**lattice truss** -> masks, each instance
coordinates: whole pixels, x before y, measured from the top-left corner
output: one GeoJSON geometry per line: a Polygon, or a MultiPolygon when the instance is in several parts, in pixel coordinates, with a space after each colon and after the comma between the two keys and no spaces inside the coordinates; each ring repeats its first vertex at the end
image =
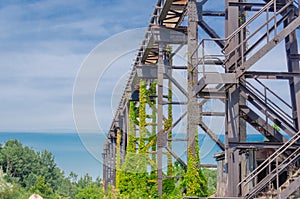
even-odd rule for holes
{"type": "Polygon", "coordinates": [[[145,170],[157,173],[158,194],[162,194],[163,179],[172,177],[172,164],[176,161],[186,168],[190,159],[187,153],[191,153],[193,157],[197,157],[198,133],[204,132],[219,148],[220,153],[216,154],[218,176],[217,197],[233,197],[252,198],[256,197],[286,198],[292,195],[298,197],[300,184],[299,169],[300,149],[299,145],[300,105],[300,78],[298,44],[298,29],[300,22],[298,0],[158,0],[144,39],[136,57],[132,71],[115,116],[103,150],[104,169],[103,171],[105,186],[116,185],[117,172],[122,166],[128,153],[141,154],[140,158],[145,160],[145,170]],[[260,141],[250,141],[248,134],[259,133],[265,138],[260,141]],[[185,152],[178,154],[176,142],[180,141],[185,152]]]}

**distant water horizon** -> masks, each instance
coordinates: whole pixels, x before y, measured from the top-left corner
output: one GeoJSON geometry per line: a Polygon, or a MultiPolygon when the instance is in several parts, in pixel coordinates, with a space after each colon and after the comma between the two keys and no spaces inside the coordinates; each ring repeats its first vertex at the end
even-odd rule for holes
{"type": "MultiPolygon", "coordinates": [[[[3,146],[7,140],[15,139],[21,142],[23,146],[27,146],[37,151],[42,151],[46,150],[50,152],[54,155],[55,161],[57,165],[60,169],[64,171],[66,177],[71,171],[75,172],[79,177],[83,176],[87,173],[93,177],[93,179],[98,177],[102,177],[102,166],[101,162],[94,157],[88,150],[85,146],[80,137],[78,133],[65,133],[33,132],[0,132],[0,142],[3,146]]],[[[89,137],[96,142],[99,135],[91,133],[84,136],[89,137]]],[[[101,149],[102,151],[101,140],[99,140],[99,150],[101,149]]],[[[99,159],[101,153],[99,152],[99,159]]]]}
{"type": "MultiPolygon", "coordinates": [[[[56,133],[20,132],[0,132],[0,142],[3,146],[7,140],[15,139],[21,142],[23,146],[27,146],[37,151],[41,151],[46,150],[50,152],[54,155],[55,161],[58,167],[63,170],[66,177],[72,171],[80,176],[84,176],[87,173],[95,179],[98,177],[102,177],[102,169],[103,169],[101,153],[106,138],[104,134],[99,135],[95,133],[84,134],[84,135],[76,133],[56,133]]],[[[212,141],[208,135],[203,134],[199,134],[199,141],[201,164],[217,164],[212,155],[221,152],[221,149],[212,141]]],[[[173,142],[173,149],[179,157],[186,161],[186,142],[173,142]]],[[[247,140],[256,142],[265,140],[263,136],[259,134],[248,134],[247,140]]],[[[186,134],[177,134],[173,137],[179,138],[183,138],[186,134]]],[[[221,141],[224,141],[224,135],[217,135],[221,141]]]]}

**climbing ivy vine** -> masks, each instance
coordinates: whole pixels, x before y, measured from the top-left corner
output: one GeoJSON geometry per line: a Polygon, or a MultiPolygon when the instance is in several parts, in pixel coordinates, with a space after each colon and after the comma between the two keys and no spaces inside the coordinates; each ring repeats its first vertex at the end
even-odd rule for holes
{"type": "MultiPolygon", "coordinates": [[[[151,151],[154,152],[155,152],[157,148],[156,147],[157,140],[156,135],[156,118],[157,120],[156,113],[156,109],[152,108],[152,113],[151,117],[152,127],[151,135],[152,139],[150,142],[152,142],[151,145],[151,151]]],[[[153,97],[156,95],[156,91],[157,81],[154,81],[150,86],[149,91],[149,95],[147,99],[147,101],[151,108],[152,107],[156,107],[156,99],[153,97]]],[[[156,164],[156,154],[154,153],[152,153],[152,158],[151,156],[152,161],[156,164]]],[[[151,173],[154,173],[156,169],[155,166],[151,165],[151,173]]]]}
{"type": "MultiPolygon", "coordinates": [[[[147,90],[147,82],[141,79],[139,87],[139,102],[130,101],[129,106],[129,127],[128,138],[125,159],[121,167],[119,160],[117,160],[116,169],[120,172],[117,172],[116,187],[120,193],[120,194],[129,198],[157,198],[157,179],[156,169],[157,169],[155,152],[157,139],[156,135],[157,131],[155,123],[156,123],[156,101],[153,96],[155,96],[157,84],[155,81],[151,83],[147,90]],[[152,110],[151,114],[147,116],[147,111],[149,108],[152,110]],[[151,166],[151,172],[148,171],[148,166],[151,166]],[[149,151],[153,152],[150,156],[149,151]],[[151,124],[151,128],[147,127],[151,124]],[[152,121],[148,123],[147,121],[152,121]]],[[[202,170],[198,166],[200,162],[198,140],[198,134],[196,133],[195,141],[196,153],[194,156],[190,147],[188,150],[188,170],[181,169],[180,173],[172,161],[172,157],[168,155],[167,158],[167,172],[164,174],[169,176],[181,174],[184,177],[180,179],[164,179],[163,184],[163,190],[165,195],[161,198],[178,198],[178,196],[183,194],[182,190],[186,190],[185,194],[188,196],[195,196],[204,197],[208,195],[208,189],[207,180],[202,170]]],[[[166,131],[172,127],[173,117],[172,104],[169,102],[168,109],[168,117],[164,122],[164,131],[166,131]]],[[[168,91],[168,101],[172,103],[172,86],[170,83],[168,91]]],[[[117,136],[117,145],[119,146],[121,138],[121,131],[118,131],[117,136]]],[[[168,140],[172,139],[172,133],[168,133],[168,140]]],[[[168,141],[168,146],[172,148],[172,143],[168,141]]],[[[120,154],[117,152],[117,159],[120,159],[120,154]]],[[[120,152],[120,147],[116,149],[120,152]]]]}
{"type": "Polygon", "coordinates": [[[198,144],[198,133],[196,133],[195,141],[196,145],[195,150],[195,156],[192,151],[193,151],[189,146],[188,149],[188,168],[186,173],[184,176],[183,185],[186,189],[187,190],[186,194],[189,196],[193,196],[206,197],[208,194],[208,187],[207,180],[201,168],[197,168],[200,163],[200,159],[199,152],[200,152],[198,144]]]}
{"type": "Polygon", "coordinates": [[[117,129],[117,133],[116,146],[117,144],[116,151],[116,187],[118,190],[120,179],[120,173],[121,171],[120,172],[121,167],[120,169],[121,163],[121,156],[120,152],[121,148],[121,130],[119,129],[117,129]]]}

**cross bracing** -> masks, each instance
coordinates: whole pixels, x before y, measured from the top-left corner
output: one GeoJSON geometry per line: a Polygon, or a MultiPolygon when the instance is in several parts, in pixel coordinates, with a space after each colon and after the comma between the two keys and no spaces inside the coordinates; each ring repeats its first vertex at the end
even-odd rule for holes
{"type": "Polygon", "coordinates": [[[186,123],[185,138],[180,140],[186,143],[187,151],[191,152],[192,157],[196,157],[198,143],[196,137],[199,130],[204,131],[219,147],[223,152],[215,155],[218,173],[218,183],[215,197],[228,198],[278,198],[299,197],[299,166],[300,84],[300,75],[297,31],[300,24],[298,0],[218,0],[221,6],[215,5],[215,9],[211,9],[217,0],[158,0],[141,46],[136,57],[133,68],[113,121],[102,153],[104,162],[103,177],[106,188],[109,184],[117,186],[117,172],[128,154],[128,148],[131,136],[135,137],[134,152],[141,152],[147,149],[145,155],[149,160],[147,164],[157,173],[157,191],[160,196],[163,192],[163,179],[173,177],[163,170],[163,157],[168,156],[168,171],[172,170],[172,162],[176,160],[187,169],[190,158],[184,160],[172,149],[172,142],[176,142],[172,135],[172,130],[182,122],[186,123]],[[220,139],[217,133],[207,123],[207,118],[220,117],[224,124],[224,142],[220,139]],[[175,55],[182,49],[186,50],[187,60],[185,66],[175,66],[173,60],[175,55]],[[216,99],[224,106],[219,110],[207,111],[204,106],[216,99]],[[177,70],[185,70],[186,86],[183,86],[173,74],[177,70]],[[266,137],[263,142],[251,142],[246,137],[252,133],[258,133],[266,137]],[[185,97],[186,101],[176,101],[172,91],[176,87],[185,97]],[[184,106],[186,111],[173,118],[172,111],[176,105],[184,106]],[[143,83],[148,92],[152,87],[153,94],[143,98],[141,93],[143,83]],[[130,109],[140,109],[135,115],[136,123],[130,119],[130,109]],[[132,99],[138,85],[140,89],[137,99],[132,99]],[[146,115],[151,115],[151,121],[141,114],[144,106],[146,115]],[[274,61],[265,60],[275,53],[274,61]],[[276,68],[276,60],[280,60],[280,69],[276,68]],[[132,128],[135,134],[130,135],[132,128]],[[148,126],[142,125],[144,120],[148,126]],[[213,53],[210,49],[214,45],[213,53]]]}

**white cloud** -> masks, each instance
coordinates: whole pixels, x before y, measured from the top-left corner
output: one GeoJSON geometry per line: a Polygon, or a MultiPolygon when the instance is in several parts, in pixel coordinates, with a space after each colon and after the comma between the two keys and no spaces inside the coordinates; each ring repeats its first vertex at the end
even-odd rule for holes
{"type": "MultiPolygon", "coordinates": [[[[115,33],[129,28],[145,26],[150,17],[153,2],[148,2],[143,0],[135,1],[128,0],[120,1],[85,1],[81,0],[69,1],[50,0],[25,2],[16,0],[0,5],[0,61],[0,69],[2,74],[0,78],[0,87],[2,94],[0,98],[0,129],[10,131],[57,131],[74,130],[74,125],[72,113],[72,98],[73,84],[80,65],[86,56],[97,44],[115,33]]],[[[101,56],[110,56],[110,51],[103,51],[101,56]]],[[[105,90],[105,96],[111,95],[110,90],[105,90]]]]}

